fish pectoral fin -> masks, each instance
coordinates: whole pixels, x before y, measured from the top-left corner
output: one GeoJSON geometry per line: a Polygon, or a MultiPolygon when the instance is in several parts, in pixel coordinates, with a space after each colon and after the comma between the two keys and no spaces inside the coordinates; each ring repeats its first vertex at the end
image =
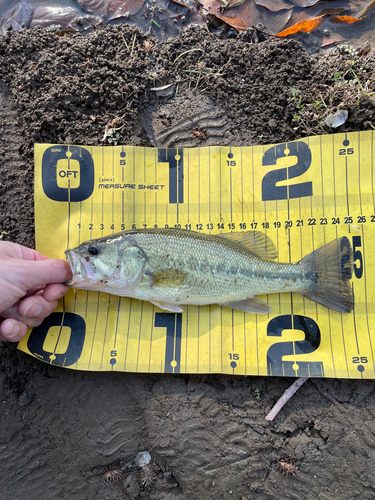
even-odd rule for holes
{"type": "Polygon", "coordinates": [[[178,313],[178,312],[182,312],[184,311],[182,307],[176,304],[164,302],[160,301],[150,300],[151,303],[164,310],[165,310],[178,313]]]}
{"type": "Polygon", "coordinates": [[[180,270],[178,269],[170,268],[168,269],[164,269],[150,274],[151,280],[152,278],[151,285],[153,287],[166,287],[171,288],[180,286],[186,282],[188,276],[186,272],[180,270]]]}
{"type": "Polygon", "coordinates": [[[267,314],[273,310],[262,300],[256,297],[240,301],[232,302],[221,303],[218,305],[240,310],[248,313],[259,314],[267,314]]]}
{"type": "Polygon", "coordinates": [[[270,238],[260,231],[252,231],[236,232],[226,233],[222,233],[215,235],[236,243],[245,248],[256,256],[263,259],[267,259],[271,260],[276,259],[277,255],[277,250],[275,245],[270,238]]]}

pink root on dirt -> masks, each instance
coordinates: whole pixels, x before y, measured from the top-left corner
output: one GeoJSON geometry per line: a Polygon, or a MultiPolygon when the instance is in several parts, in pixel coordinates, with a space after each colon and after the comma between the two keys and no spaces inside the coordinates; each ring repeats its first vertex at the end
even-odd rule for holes
{"type": "Polygon", "coordinates": [[[265,418],[268,421],[272,421],[287,402],[308,379],[310,377],[300,377],[286,390],[265,418]]]}

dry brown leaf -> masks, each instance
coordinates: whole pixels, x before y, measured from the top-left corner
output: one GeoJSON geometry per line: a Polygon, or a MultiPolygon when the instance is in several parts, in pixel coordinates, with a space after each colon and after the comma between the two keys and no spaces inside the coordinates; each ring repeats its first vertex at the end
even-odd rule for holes
{"type": "Polygon", "coordinates": [[[337,16],[330,18],[330,22],[337,23],[353,24],[354,23],[360,21],[365,18],[358,19],[351,16],[337,16]]]}
{"type": "Polygon", "coordinates": [[[219,13],[215,13],[214,15],[219,19],[231,26],[238,31],[242,31],[247,29],[247,26],[245,22],[240,18],[231,17],[223,15],[219,13]]]}
{"type": "Polygon", "coordinates": [[[284,30],[276,35],[278,37],[284,37],[292,34],[309,32],[313,31],[315,29],[322,23],[323,19],[322,17],[317,17],[319,18],[310,19],[312,20],[301,21],[290,27],[284,30]]]}
{"type": "Polygon", "coordinates": [[[344,39],[339,35],[333,35],[335,36],[328,37],[324,37],[322,42],[321,47],[326,47],[333,44],[338,42],[342,42],[344,39]]]}

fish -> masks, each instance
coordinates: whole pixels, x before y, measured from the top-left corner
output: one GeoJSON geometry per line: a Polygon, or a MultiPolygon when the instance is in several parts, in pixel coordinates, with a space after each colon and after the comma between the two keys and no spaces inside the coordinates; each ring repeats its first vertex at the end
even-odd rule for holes
{"type": "Polygon", "coordinates": [[[275,261],[277,254],[275,245],[267,235],[260,231],[251,231],[210,234],[171,228],[131,230],[87,241],[74,248],[64,251],[72,269],[73,278],[64,284],[79,289],[94,290],[150,302],[164,310],[174,312],[183,312],[183,305],[205,305],[214,304],[256,314],[266,314],[272,311],[269,305],[256,296],[266,294],[292,292],[300,294],[309,299],[341,313],[350,313],[354,307],[354,296],[350,281],[352,274],[353,256],[349,239],[345,236],[332,240],[295,263],[282,263],[275,261]]]}

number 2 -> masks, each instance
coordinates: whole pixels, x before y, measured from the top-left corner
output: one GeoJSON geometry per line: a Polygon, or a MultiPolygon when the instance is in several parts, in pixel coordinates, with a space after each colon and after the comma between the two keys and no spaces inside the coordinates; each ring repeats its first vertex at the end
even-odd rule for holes
{"type": "Polygon", "coordinates": [[[289,156],[297,156],[297,163],[289,167],[273,170],[265,174],[262,181],[262,201],[277,200],[281,200],[312,196],[313,190],[311,181],[302,183],[295,184],[288,186],[276,186],[278,182],[296,178],[305,173],[310,167],[312,158],[311,151],[308,145],[301,141],[297,141],[289,143],[276,145],[270,148],[264,153],[262,161],[262,166],[276,165],[278,159],[285,157],[285,150],[289,149],[289,156]]]}

